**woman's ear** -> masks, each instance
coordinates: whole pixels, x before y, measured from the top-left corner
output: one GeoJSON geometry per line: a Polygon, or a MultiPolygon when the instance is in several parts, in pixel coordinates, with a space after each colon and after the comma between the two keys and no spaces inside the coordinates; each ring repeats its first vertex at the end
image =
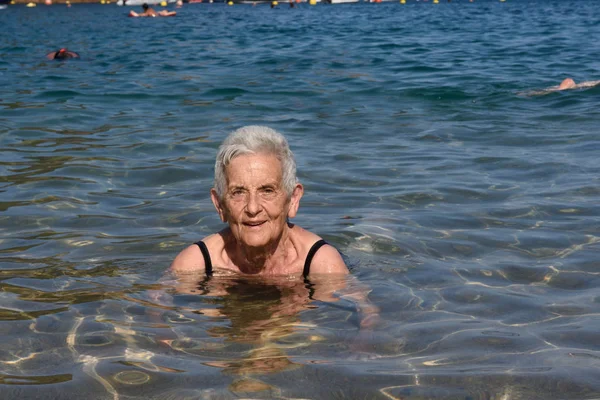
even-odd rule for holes
{"type": "Polygon", "coordinates": [[[220,218],[223,222],[227,222],[226,215],[225,211],[221,204],[221,202],[217,193],[215,189],[213,187],[210,192],[211,196],[211,199],[215,208],[218,213],[220,218]]]}
{"type": "Polygon", "coordinates": [[[302,198],[303,194],[303,187],[302,185],[298,183],[294,188],[294,189],[291,196],[287,215],[289,219],[290,218],[294,218],[296,215],[299,208],[300,199],[302,198]]]}

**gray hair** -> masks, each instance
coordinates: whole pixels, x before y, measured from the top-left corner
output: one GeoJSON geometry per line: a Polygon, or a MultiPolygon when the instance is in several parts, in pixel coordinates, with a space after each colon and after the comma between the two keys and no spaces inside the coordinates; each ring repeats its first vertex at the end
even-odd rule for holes
{"type": "Polygon", "coordinates": [[[245,126],[230,133],[219,148],[215,164],[215,176],[214,187],[220,200],[227,189],[227,181],[225,169],[233,159],[241,155],[262,153],[274,155],[281,162],[282,172],[282,180],[283,188],[286,192],[288,196],[291,196],[295,186],[298,182],[296,174],[296,164],[294,156],[285,137],[276,131],[268,127],[262,126],[245,126]]]}

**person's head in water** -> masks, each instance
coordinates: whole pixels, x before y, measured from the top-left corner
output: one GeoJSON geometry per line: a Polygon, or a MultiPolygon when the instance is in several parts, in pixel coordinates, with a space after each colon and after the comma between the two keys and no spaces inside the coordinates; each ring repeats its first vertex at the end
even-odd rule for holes
{"type": "Polygon", "coordinates": [[[55,59],[65,59],[70,58],[69,53],[65,48],[62,48],[55,52],[54,60],[55,59]]]}
{"type": "Polygon", "coordinates": [[[575,88],[576,86],[576,85],[575,81],[571,78],[567,78],[563,80],[558,87],[558,90],[562,90],[575,88]]]}
{"type": "Polygon", "coordinates": [[[147,11],[149,7],[147,3],[144,3],[142,6],[142,7],[144,11],[147,11]]]}
{"type": "Polygon", "coordinates": [[[63,60],[73,58],[79,58],[78,54],[72,51],[70,51],[65,48],[61,48],[60,50],[54,51],[46,55],[47,59],[63,60]]]}

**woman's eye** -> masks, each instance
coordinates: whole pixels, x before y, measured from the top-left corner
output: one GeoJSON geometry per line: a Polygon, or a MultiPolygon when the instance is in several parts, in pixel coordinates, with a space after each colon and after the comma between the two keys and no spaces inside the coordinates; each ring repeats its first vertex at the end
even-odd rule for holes
{"type": "Polygon", "coordinates": [[[276,194],[276,190],[273,188],[265,188],[261,189],[261,194],[266,197],[271,197],[276,194]]]}

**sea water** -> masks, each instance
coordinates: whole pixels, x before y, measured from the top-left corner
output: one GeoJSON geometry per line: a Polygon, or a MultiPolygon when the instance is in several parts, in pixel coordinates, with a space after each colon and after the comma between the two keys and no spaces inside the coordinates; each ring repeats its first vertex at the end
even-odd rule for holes
{"type": "Polygon", "coordinates": [[[0,398],[53,399],[225,399],[243,398],[336,399],[600,399],[600,170],[599,87],[534,95],[570,76],[578,82],[599,79],[600,26],[597,0],[417,1],[400,2],[300,5],[185,4],[174,18],[126,18],[130,8],[113,4],[12,6],[0,11],[0,250],[0,398]],[[285,279],[271,282],[239,278],[164,280],[163,274],[179,250],[223,227],[209,199],[216,148],[231,130],[249,124],[266,125],[285,133],[295,154],[305,193],[295,223],[322,236],[342,252],[352,270],[350,278],[308,283],[285,279]],[[379,311],[380,320],[369,329],[359,329],[361,311],[345,293],[362,293],[379,311]],[[80,60],[46,60],[46,53],[65,47],[80,54],[80,60]]]}

